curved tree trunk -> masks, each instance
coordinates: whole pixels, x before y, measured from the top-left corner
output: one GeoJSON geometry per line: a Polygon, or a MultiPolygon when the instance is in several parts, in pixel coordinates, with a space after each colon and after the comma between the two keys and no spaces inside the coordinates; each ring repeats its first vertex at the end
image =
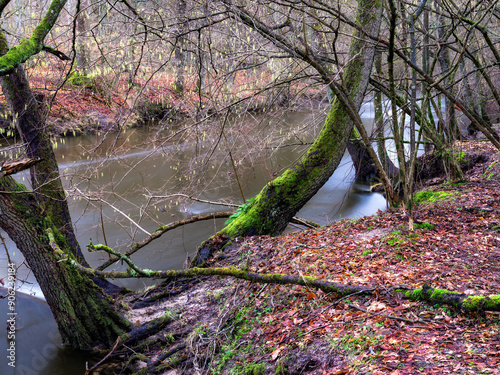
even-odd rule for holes
{"type": "MultiPolygon", "coordinates": [[[[51,219],[53,223],[68,239],[71,246],[74,250],[78,260],[85,263],[84,259],[74,233],[64,190],[60,179],[58,166],[49,137],[45,132],[45,119],[39,104],[34,96],[22,67],[18,66],[10,75],[0,77],[0,85],[15,119],[17,129],[27,147],[26,151],[27,157],[43,159],[31,171],[31,182],[33,188],[36,192],[44,211],[51,219]]],[[[5,55],[8,49],[4,33],[0,33],[0,55],[5,55]]]]}
{"type": "MultiPolygon", "coordinates": [[[[262,234],[276,235],[281,233],[285,228],[290,220],[328,180],[339,164],[345,151],[349,137],[354,125],[354,121],[344,101],[336,97],[333,102],[322,129],[316,140],[303,158],[279,177],[268,183],[244,210],[241,214],[225,227],[218,235],[214,241],[225,242],[227,238],[241,237],[262,234]]],[[[374,59],[375,46],[369,42],[356,29],[353,36],[349,52],[348,63],[343,73],[344,94],[350,97],[353,104],[352,111],[358,112],[364,98],[374,59]]],[[[357,11],[357,21],[363,30],[374,36],[378,36],[381,20],[382,2],[378,0],[359,0],[357,11]]],[[[198,261],[204,261],[209,255],[212,248],[211,240],[200,247],[198,261]]]]}
{"type": "MultiPolygon", "coordinates": [[[[30,87],[22,66],[18,66],[9,76],[0,76],[0,84],[16,122],[16,127],[22,138],[23,142],[27,145],[26,152],[27,156],[34,159],[42,159],[30,170],[32,187],[36,195],[43,214],[50,218],[52,223],[66,238],[70,246],[70,251],[81,264],[88,265],[84,257],[74,231],[65,192],[60,178],[58,165],[49,137],[46,132],[46,125],[45,116],[41,109],[40,105],[36,100],[30,87]]],[[[118,293],[121,288],[109,282],[97,278],[92,280],[109,293],[118,293]]],[[[0,55],[4,55],[8,48],[4,33],[0,33],[0,55]]]]}
{"type": "Polygon", "coordinates": [[[100,345],[110,346],[118,336],[130,330],[131,324],[118,313],[113,301],[89,278],[67,263],[58,261],[65,258],[74,259],[65,236],[61,234],[48,217],[42,214],[38,200],[34,193],[27,191],[11,177],[0,178],[0,224],[24,255],[28,264],[39,284],[56,321],[64,343],[79,349],[88,349],[100,345]]]}

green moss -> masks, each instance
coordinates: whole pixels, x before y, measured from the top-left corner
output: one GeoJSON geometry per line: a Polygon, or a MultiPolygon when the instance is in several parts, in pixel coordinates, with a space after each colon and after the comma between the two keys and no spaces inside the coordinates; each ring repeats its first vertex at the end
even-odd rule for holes
{"type": "Polygon", "coordinates": [[[467,161],[466,154],[465,152],[460,152],[456,154],[456,158],[459,163],[462,163],[467,161]]]}
{"type": "Polygon", "coordinates": [[[261,375],[265,373],[266,368],[265,364],[261,363],[260,364],[256,363],[246,363],[244,364],[235,366],[232,370],[231,373],[237,375],[261,375]]]}
{"type": "Polygon", "coordinates": [[[280,375],[287,374],[288,372],[288,368],[286,367],[284,358],[281,358],[278,362],[275,369],[274,375],[280,375]]]}
{"type": "Polygon", "coordinates": [[[87,75],[80,74],[78,71],[74,71],[71,75],[68,80],[68,83],[74,86],[91,89],[95,87],[95,81],[94,77],[87,75]]]}
{"type": "Polygon", "coordinates": [[[445,199],[446,198],[459,193],[455,192],[433,191],[429,191],[425,190],[415,194],[415,201],[421,204],[433,202],[445,199]]]}
{"type": "Polygon", "coordinates": [[[227,221],[226,220],[225,225],[227,225],[233,221],[241,215],[246,213],[251,207],[254,203],[257,197],[253,197],[250,199],[244,204],[238,207],[235,213],[229,217],[227,221]]]}
{"type": "Polygon", "coordinates": [[[421,229],[430,230],[434,229],[435,226],[433,224],[426,222],[422,222],[424,223],[417,223],[414,225],[415,229],[421,229]]]}
{"type": "Polygon", "coordinates": [[[470,296],[464,299],[462,303],[463,309],[467,311],[480,311],[489,310],[498,311],[500,306],[500,295],[492,295],[490,296],[470,296]]]}
{"type": "Polygon", "coordinates": [[[404,241],[404,237],[402,232],[400,231],[393,231],[385,236],[384,238],[386,242],[389,246],[394,246],[398,245],[404,241]]]}

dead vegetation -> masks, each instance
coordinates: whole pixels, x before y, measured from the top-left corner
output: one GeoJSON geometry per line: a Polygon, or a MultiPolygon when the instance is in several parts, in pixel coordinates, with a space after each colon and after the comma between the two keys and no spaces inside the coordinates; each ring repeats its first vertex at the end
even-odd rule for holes
{"type": "Polygon", "coordinates": [[[206,277],[190,280],[178,280],[126,299],[128,319],[139,324],[166,313],[174,315],[172,323],[142,346],[141,356],[125,351],[120,354],[121,372],[173,374],[389,374],[498,373],[500,361],[498,349],[500,333],[498,313],[465,314],[450,307],[406,300],[392,290],[398,287],[418,288],[426,285],[472,295],[498,294],[500,279],[500,206],[499,157],[483,143],[473,145],[463,144],[464,156],[482,151],[485,161],[468,170],[468,182],[433,185],[417,193],[416,231],[407,230],[407,219],[402,211],[389,211],[356,220],[343,220],[319,229],[301,231],[278,237],[254,237],[228,247],[212,259],[210,266],[236,266],[263,273],[279,273],[318,277],[341,283],[371,286],[376,289],[372,296],[355,294],[342,298],[303,286],[262,285],[228,278],[206,277]]]}

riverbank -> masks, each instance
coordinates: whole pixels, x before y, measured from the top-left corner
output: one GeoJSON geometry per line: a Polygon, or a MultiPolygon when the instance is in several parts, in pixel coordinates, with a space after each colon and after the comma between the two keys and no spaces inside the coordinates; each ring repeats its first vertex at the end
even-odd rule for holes
{"type": "MultiPolygon", "coordinates": [[[[225,84],[212,83],[213,88],[208,86],[204,92],[200,93],[194,80],[188,80],[182,93],[175,92],[174,76],[158,73],[148,78],[144,75],[137,76],[132,84],[127,73],[117,76],[113,74],[84,77],[75,76],[65,77],[63,65],[51,70],[46,70],[42,67],[27,69],[31,88],[40,106],[46,113],[47,132],[53,137],[74,136],[109,132],[141,126],[155,122],[167,123],[189,118],[198,119],[218,114],[219,108],[223,108],[222,113],[226,113],[226,108],[229,104],[233,113],[261,112],[286,108],[290,112],[297,108],[311,108],[324,99],[324,93],[319,93],[315,88],[297,89],[298,95],[284,99],[279,96],[275,98],[270,93],[260,93],[244,75],[237,75],[231,84],[235,92],[224,90],[225,84]]],[[[15,132],[12,121],[0,89],[0,131],[4,136],[11,137],[15,132]]]]}
{"type": "Polygon", "coordinates": [[[142,373],[181,374],[199,373],[222,374],[386,374],[499,373],[500,355],[498,349],[500,333],[498,313],[464,314],[447,306],[406,300],[392,290],[396,288],[420,288],[425,285],[471,295],[497,294],[500,283],[500,157],[487,141],[459,144],[465,163],[470,156],[480,160],[467,171],[467,182],[447,183],[435,179],[417,194],[416,231],[408,231],[408,219],[401,210],[383,212],[356,220],[343,220],[316,230],[306,230],[277,237],[254,237],[235,244],[215,256],[210,266],[235,266],[261,273],[281,273],[299,276],[311,276],[336,282],[374,288],[372,296],[356,294],[340,299],[308,287],[258,284],[229,278],[206,278],[178,280],[126,298],[127,317],[138,324],[166,314],[173,320],[156,336],[141,346],[141,352],[122,352],[116,365],[121,369],[125,364],[142,373]]]}

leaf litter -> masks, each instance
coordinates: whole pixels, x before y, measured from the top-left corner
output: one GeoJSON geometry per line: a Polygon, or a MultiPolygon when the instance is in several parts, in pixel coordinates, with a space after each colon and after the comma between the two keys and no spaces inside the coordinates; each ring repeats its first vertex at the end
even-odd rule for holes
{"type": "MultiPolygon", "coordinates": [[[[444,305],[435,305],[403,299],[394,289],[429,286],[472,295],[499,295],[500,272],[500,158],[486,141],[471,145],[465,142],[461,147],[469,155],[477,152],[487,155],[468,169],[466,182],[437,184],[422,187],[437,199],[418,204],[415,213],[416,230],[408,230],[408,218],[403,210],[390,210],[355,220],[342,220],[318,229],[302,230],[277,237],[261,236],[238,241],[213,257],[208,266],[235,266],[262,273],[276,273],[316,277],[339,283],[373,287],[372,295],[354,294],[343,298],[304,286],[265,285],[229,278],[202,278],[198,281],[186,280],[190,287],[168,299],[135,311],[134,319],[144,320],[168,309],[180,317],[162,333],[156,345],[151,345],[148,356],[152,361],[169,348],[166,336],[182,337],[183,333],[189,332],[188,352],[164,362],[164,374],[336,374],[500,374],[500,338],[499,313],[466,314],[444,305]]],[[[177,284],[170,282],[151,292],[151,296],[177,284]]]]}
{"type": "Polygon", "coordinates": [[[270,286],[253,313],[260,318],[247,334],[253,345],[266,347],[268,352],[258,359],[289,373],[342,374],[347,373],[388,374],[499,373],[500,355],[499,314],[487,312],[480,315],[464,315],[448,307],[405,300],[391,290],[399,287],[420,288],[424,285],[472,295],[486,295],[499,294],[500,272],[500,188],[497,165],[498,156],[482,143],[480,147],[491,153],[486,162],[469,170],[467,182],[446,184],[430,187],[429,191],[446,192],[441,199],[417,207],[415,217],[417,230],[408,230],[408,218],[402,210],[390,210],[355,220],[342,220],[319,229],[300,231],[277,237],[256,237],[247,239],[238,250],[239,254],[249,254],[250,271],[311,276],[345,284],[367,285],[376,289],[373,296],[355,295],[339,300],[333,295],[300,286],[270,286]],[[296,368],[298,352],[309,359],[301,369],[296,368]],[[313,360],[323,355],[331,359],[322,362],[313,360]]]}

